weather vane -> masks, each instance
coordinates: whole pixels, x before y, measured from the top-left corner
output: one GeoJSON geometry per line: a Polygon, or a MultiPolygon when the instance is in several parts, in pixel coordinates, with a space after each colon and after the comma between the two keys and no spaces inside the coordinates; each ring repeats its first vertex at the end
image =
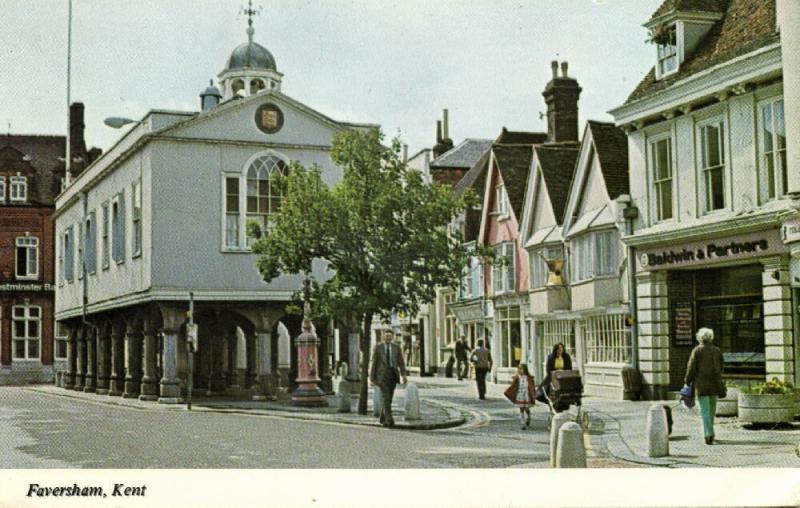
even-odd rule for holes
{"type": "Polygon", "coordinates": [[[257,8],[253,8],[252,0],[248,0],[248,7],[246,8],[242,7],[240,13],[248,16],[248,26],[252,26],[252,21],[253,23],[252,17],[255,15],[259,15],[263,9],[263,7],[259,5],[257,8]]]}

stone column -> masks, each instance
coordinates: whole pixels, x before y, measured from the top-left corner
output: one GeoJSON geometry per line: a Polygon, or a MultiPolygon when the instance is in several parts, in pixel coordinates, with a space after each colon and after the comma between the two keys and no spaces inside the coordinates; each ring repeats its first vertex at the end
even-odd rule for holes
{"type": "Polygon", "coordinates": [[[287,333],[281,333],[282,328],[279,325],[278,330],[278,347],[277,368],[278,386],[283,387],[288,387],[288,378],[291,367],[291,357],[290,344],[291,340],[287,328],[282,329],[287,333]]]}
{"type": "Polygon", "coordinates": [[[76,326],[72,325],[68,329],[67,352],[67,369],[65,374],[64,387],[66,389],[72,389],[74,388],[77,369],[77,331],[76,326]]]}
{"type": "Polygon", "coordinates": [[[271,367],[269,353],[269,346],[271,342],[271,334],[267,332],[258,332],[256,335],[256,340],[255,344],[257,381],[252,397],[253,400],[266,400],[268,396],[272,396],[272,391],[270,375],[271,367]]]}
{"type": "Polygon", "coordinates": [[[642,395],[644,399],[661,399],[665,397],[669,383],[669,308],[666,272],[662,271],[638,273],[636,277],[637,282],[639,363],[643,380],[642,395]]]}
{"type": "Polygon", "coordinates": [[[123,394],[124,373],[123,328],[119,323],[113,323],[110,339],[111,345],[111,372],[109,390],[108,394],[114,396],[119,396],[123,394]]]}
{"type": "Polygon", "coordinates": [[[86,373],[84,387],[84,392],[94,393],[97,387],[96,378],[96,333],[95,329],[87,327],[85,345],[87,358],[86,361],[86,373]]]}
{"type": "Polygon", "coordinates": [[[110,385],[110,368],[111,358],[110,337],[107,333],[108,327],[103,324],[96,332],[97,369],[97,388],[96,392],[99,394],[108,394],[110,385]]]}
{"type": "Polygon", "coordinates": [[[761,259],[764,269],[762,276],[764,307],[764,319],[766,371],[767,380],[777,377],[781,381],[795,382],[794,375],[794,359],[791,292],[789,274],[789,261],[787,257],[780,256],[761,259]]]}
{"type": "Polygon", "coordinates": [[[142,339],[141,330],[136,328],[134,322],[129,322],[126,327],[126,332],[124,340],[125,350],[124,360],[125,366],[125,377],[123,398],[137,398],[140,392],[141,378],[141,347],[142,339]]]}
{"type": "Polygon", "coordinates": [[[141,382],[139,400],[153,401],[158,399],[158,381],[156,369],[156,342],[155,331],[152,326],[152,322],[149,319],[144,321],[143,338],[143,376],[141,382]]]}
{"type": "Polygon", "coordinates": [[[230,374],[231,370],[230,365],[230,354],[229,337],[227,332],[221,331],[221,349],[220,353],[221,359],[221,376],[223,385],[222,390],[223,393],[227,391],[231,383],[230,374]]]}
{"type": "Polygon", "coordinates": [[[236,344],[235,353],[236,381],[234,386],[238,387],[238,391],[244,390],[246,386],[247,358],[247,343],[245,334],[239,330],[236,330],[235,335],[236,344]]]}
{"type": "Polygon", "coordinates": [[[179,331],[184,318],[184,311],[175,307],[161,307],[163,322],[162,375],[160,382],[160,392],[159,403],[180,403],[181,380],[178,375],[178,359],[179,353],[186,357],[183,341],[179,341],[179,331]]]}
{"type": "Polygon", "coordinates": [[[85,385],[86,369],[86,345],[85,328],[83,326],[78,333],[77,344],[77,371],[74,386],[74,390],[79,391],[83,391],[85,385]]]}

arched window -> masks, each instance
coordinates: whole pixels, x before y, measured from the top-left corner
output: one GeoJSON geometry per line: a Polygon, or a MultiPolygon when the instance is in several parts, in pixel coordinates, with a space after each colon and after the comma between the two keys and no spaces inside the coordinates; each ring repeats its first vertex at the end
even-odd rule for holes
{"type": "Polygon", "coordinates": [[[252,242],[249,238],[243,243],[245,226],[248,221],[254,220],[263,228],[267,228],[270,223],[269,216],[279,211],[283,197],[283,192],[277,177],[288,173],[288,160],[274,152],[270,151],[258,155],[249,161],[243,172],[236,175],[230,173],[223,175],[224,195],[224,222],[223,249],[239,250],[245,244],[248,248],[252,242]]]}
{"type": "Polygon", "coordinates": [[[237,92],[245,88],[244,80],[240,79],[236,79],[232,84],[231,90],[233,95],[236,95],[237,92]]]}

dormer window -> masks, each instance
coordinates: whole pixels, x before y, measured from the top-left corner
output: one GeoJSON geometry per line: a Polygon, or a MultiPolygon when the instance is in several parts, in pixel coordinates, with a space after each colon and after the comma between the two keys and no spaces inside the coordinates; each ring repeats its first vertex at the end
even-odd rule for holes
{"type": "Polygon", "coordinates": [[[11,176],[10,179],[9,200],[12,202],[25,202],[27,198],[27,178],[24,176],[11,176]]]}
{"type": "Polygon", "coordinates": [[[678,70],[679,56],[678,57],[677,24],[673,24],[668,26],[660,26],[655,29],[653,36],[653,41],[657,44],[658,64],[659,77],[663,77],[678,70]]]}

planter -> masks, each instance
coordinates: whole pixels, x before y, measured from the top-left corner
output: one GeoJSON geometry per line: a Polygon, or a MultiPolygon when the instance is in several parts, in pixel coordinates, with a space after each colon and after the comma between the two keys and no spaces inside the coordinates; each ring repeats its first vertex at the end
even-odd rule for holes
{"type": "Polygon", "coordinates": [[[738,415],[740,421],[752,423],[773,423],[792,422],[796,411],[796,395],[792,393],[786,394],[751,394],[739,393],[738,398],[738,415]]]}
{"type": "Polygon", "coordinates": [[[730,417],[738,415],[738,398],[740,391],[735,388],[728,388],[726,397],[717,400],[716,411],[716,416],[730,417]]]}

